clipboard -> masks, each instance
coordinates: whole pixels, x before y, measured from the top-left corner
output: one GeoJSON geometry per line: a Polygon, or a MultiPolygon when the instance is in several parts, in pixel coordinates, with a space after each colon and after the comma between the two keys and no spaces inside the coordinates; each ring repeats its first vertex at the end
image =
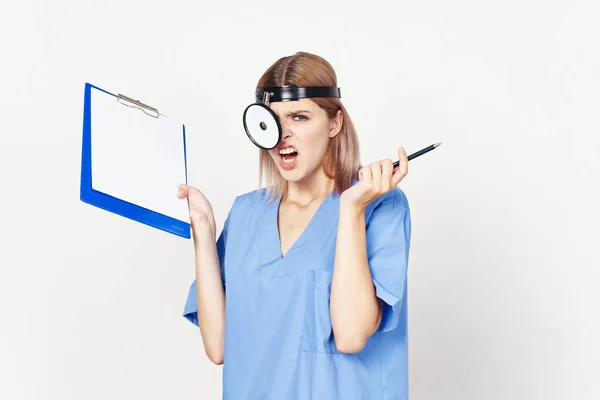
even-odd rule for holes
{"type": "Polygon", "coordinates": [[[191,238],[188,201],[177,197],[178,185],[187,183],[187,171],[185,125],[162,114],[157,109],[132,98],[121,94],[117,95],[86,82],[84,93],[83,129],[81,163],[80,201],[132,220],[187,239],[191,238]]]}

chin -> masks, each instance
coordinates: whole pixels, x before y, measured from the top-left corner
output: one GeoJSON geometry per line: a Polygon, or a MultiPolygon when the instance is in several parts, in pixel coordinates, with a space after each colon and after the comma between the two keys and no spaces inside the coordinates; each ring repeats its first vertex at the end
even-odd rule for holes
{"type": "Polygon", "coordinates": [[[286,181],[293,182],[297,182],[301,180],[304,177],[302,173],[297,169],[289,170],[285,170],[280,168],[279,171],[281,175],[286,181]]]}

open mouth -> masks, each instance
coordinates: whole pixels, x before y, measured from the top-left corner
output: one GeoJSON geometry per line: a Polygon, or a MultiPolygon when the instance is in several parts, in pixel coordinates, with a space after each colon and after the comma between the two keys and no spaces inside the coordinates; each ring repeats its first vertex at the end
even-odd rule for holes
{"type": "Polygon", "coordinates": [[[289,164],[293,163],[298,155],[297,151],[292,147],[287,147],[289,148],[280,149],[279,152],[281,158],[283,163],[285,164],[289,164]]]}

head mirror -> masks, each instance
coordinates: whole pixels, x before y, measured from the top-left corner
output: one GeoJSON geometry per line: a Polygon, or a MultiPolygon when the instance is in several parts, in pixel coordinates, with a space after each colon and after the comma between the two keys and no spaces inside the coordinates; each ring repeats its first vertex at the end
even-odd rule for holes
{"type": "Polygon", "coordinates": [[[283,101],[297,101],[303,98],[332,97],[341,98],[340,88],[334,87],[311,87],[281,86],[279,87],[261,88],[256,90],[255,97],[256,102],[248,106],[245,110],[243,116],[243,122],[244,128],[249,139],[258,147],[262,149],[269,150],[273,149],[280,143],[282,136],[281,126],[278,118],[268,105],[272,102],[283,101]]]}

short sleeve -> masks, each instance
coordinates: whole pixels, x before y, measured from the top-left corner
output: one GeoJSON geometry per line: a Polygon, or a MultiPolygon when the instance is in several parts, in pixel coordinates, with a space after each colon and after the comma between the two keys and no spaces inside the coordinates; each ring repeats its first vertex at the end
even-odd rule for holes
{"type": "Polygon", "coordinates": [[[384,301],[384,308],[379,331],[386,332],[397,327],[405,295],[407,270],[409,255],[411,231],[411,223],[409,206],[405,196],[397,187],[396,190],[376,205],[367,221],[366,230],[368,259],[377,297],[384,301]]]}
{"type": "MultiPolygon", "coordinates": [[[[197,309],[196,280],[194,280],[190,286],[184,308],[183,315],[186,319],[197,326],[199,325],[198,320],[197,309]]],[[[220,268],[221,277],[224,287],[226,283],[225,272],[225,255],[229,222],[229,214],[225,221],[224,226],[217,240],[216,245],[220,268]]]]}

